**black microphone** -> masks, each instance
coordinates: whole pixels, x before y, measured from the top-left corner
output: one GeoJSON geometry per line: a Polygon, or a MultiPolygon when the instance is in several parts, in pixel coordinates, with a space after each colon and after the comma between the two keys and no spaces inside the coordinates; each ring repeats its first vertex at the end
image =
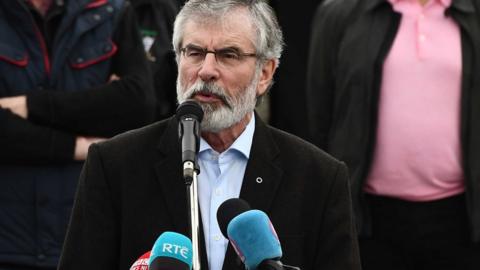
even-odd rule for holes
{"type": "Polygon", "coordinates": [[[220,205],[217,211],[217,220],[220,229],[225,238],[229,239],[228,238],[227,228],[230,221],[237,216],[251,209],[250,205],[244,200],[235,198],[233,198],[225,201],[220,205]]]}
{"type": "Polygon", "coordinates": [[[181,141],[183,172],[184,178],[187,184],[193,182],[193,174],[196,169],[197,173],[199,169],[197,163],[197,154],[199,150],[200,130],[200,124],[203,118],[203,111],[200,105],[196,101],[189,99],[179,105],[176,111],[176,117],[178,121],[178,126],[179,138],[181,141]]]}
{"type": "Polygon", "coordinates": [[[257,210],[250,210],[248,203],[240,199],[229,199],[220,206],[217,212],[217,219],[220,228],[225,237],[229,239],[237,254],[245,266],[246,270],[279,270],[294,269],[299,270],[299,268],[283,264],[280,260],[282,256],[282,251],[279,239],[271,222],[267,215],[263,211],[257,210]]]}

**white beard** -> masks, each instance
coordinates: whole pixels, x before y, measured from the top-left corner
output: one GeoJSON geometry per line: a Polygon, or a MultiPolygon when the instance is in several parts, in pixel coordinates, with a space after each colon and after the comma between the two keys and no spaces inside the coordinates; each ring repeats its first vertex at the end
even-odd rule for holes
{"type": "Polygon", "coordinates": [[[193,98],[196,93],[203,92],[215,95],[225,103],[219,106],[206,103],[198,102],[204,111],[203,121],[201,123],[201,130],[209,132],[217,132],[230,127],[238,123],[249,113],[254,111],[256,104],[256,89],[260,77],[261,71],[256,71],[252,80],[246,88],[237,90],[236,95],[228,96],[225,90],[214,83],[207,83],[199,79],[190,88],[185,89],[180,80],[180,76],[178,76],[177,83],[177,100],[180,105],[185,100],[193,98]]]}

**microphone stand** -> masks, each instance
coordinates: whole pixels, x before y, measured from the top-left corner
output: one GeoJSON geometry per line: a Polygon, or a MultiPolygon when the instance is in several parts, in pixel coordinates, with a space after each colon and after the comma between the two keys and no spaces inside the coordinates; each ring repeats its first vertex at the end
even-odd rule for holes
{"type": "Polygon", "coordinates": [[[192,241],[192,252],[193,256],[192,261],[193,270],[200,270],[201,268],[200,260],[199,237],[200,230],[199,229],[199,218],[198,195],[198,179],[197,177],[199,169],[196,164],[190,161],[186,161],[183,166],[184,166],[184,177],[186,184],[187,188],[188,200],[188,207],[190,211],[189,219],[190,227],[190,234],[192,241]]]}
{"type": "Polygon", "coordinates": [[[200,128],[200,123],[203,117],[203,111],[200,105],[195,100],[187,100],[181,104],[177,109],[176,116],[179,121],[179,135],[181,142],[183,169],[183,177],[186,184],[187,192],[187,204],[189,215],[190,235],[192,242],[192,260],[193,270],[200,270],[201,266],[200,262],[199,227],[199,212],[198,189],[198,184],[197,175],[201,172],[197,160],[197,154],[199,150],[200,128]]]}

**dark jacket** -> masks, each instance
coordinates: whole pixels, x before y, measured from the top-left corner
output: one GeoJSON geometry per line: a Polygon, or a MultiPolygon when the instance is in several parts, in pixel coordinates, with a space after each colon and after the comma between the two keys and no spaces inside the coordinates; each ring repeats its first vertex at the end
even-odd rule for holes
{"type": "Polygon", "coordinates": [[[166,119],[174,114],[176,109],[176,90],[177,66],[175,60],[175,54],[173,50],[172,39],[174,21],[180,8],[180,3],[176,0],[130,0],[134,8],[142,36],[142,38],[147,39],[152,38],[154,42],[146,53],[150,68],[152,72],[155,92],[156,110],[155,120],[161,120],[166,119]]]}
{"type": "MultiPolygon", "coordinates": [[[[188,224],[186,187],[182,178],[181,153],[178,137],[178,125],[175,118],[118,136],[107,142],[92,146],[81,176],[73,213],[59,267],[60,270],[93,270],[128,269],[141,254],[151,249],[156,238],[165,231],[174,231],[187,235],[188,224]]],[[[240,196],[250,204],[252,208],[265,211],[269,216],[278,234],[283,250],[283,263],[299,266],[304,270],[360,269],[357,243],[354,228],[346,167],[314,146],[286,133],[267,126],[257,116],[250,157],[246,169],[240,196]],[[264,181],[257,184],[258,176],[264,181]]],[[[227,249],[223,270],[243,270],[231,245],[227,249]]],[[[202,269],[208,270],[206,254],[202,252],[202,269]]]]}
{"type": "Polygon", "coordinates": [[[24,0],[0,1],[0,97],[26,95],[29,115],[27,121],[0,107],[0,263],[33,266],[55,266],[60,254],[76,186],[82,163],[73,161],[76,135],[109,137],[126,130],[138,127],[150,122],[153,116],[153,95],[143,50],[131,8],[122,0],[97,1],[85,0],[56,1],[63,12],[51,40],[46,39],[24,0]],[[107,83],[112,72],[122,79],[111,83],[107,83]]]}
{"type": "MultiPolygon", "coordinates": [[[[308,120],[311,131],[310,138],[314,143],[339,159],[346,162],[351,176],[354,208],[360,233],[368,236],[370,229],[369,214],[365,206],[362,188],[371,165],[375,145],[379,94],[382,77],[382,70],[384,59],[389,51],[397,32],[401,15],[393,11],[388,1],[384,0],[334,0],[325,2],[317,12],[314,22],[308,72],[307,87],[308,120]]],[[[470,231],[474,241],[480,241],[480,78],[479,74],[480,56],[480,0],[454,0],[446,15],[451,17],[459,24],[461,31],[462,57],[462,77],[461,134],[463,166],[466,186],[466,206],[469,216],[470,231]]]]}
{"type": "Polygon", "coordinates": [[[285,43],[286,43],[279,67],[275,74],[274,80],[275,82],[269,92],[270,102],[270,116],[269,123],[275,127],[281,129],[305,139],[307,138],[307,123],[305,98],[306,92],[305,74],[307,69],[308,49],[311,31],[310,27],[316,8],[323,0],[302,0],[301,3],[295,1],[277,0],[268,0],[276,14],[283,33],[285,43]]]}

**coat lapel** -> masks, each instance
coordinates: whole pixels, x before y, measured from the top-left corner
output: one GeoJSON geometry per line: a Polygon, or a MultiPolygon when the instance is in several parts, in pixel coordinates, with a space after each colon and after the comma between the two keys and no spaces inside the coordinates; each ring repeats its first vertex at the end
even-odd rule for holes
{"type": "Polygon", "coordinates": [[[161,193],[168,210],[168,216],[179,233],[187,233],[188,226],[187,205],[187,200],[186,187],[181,175],[181,152],[176,132],[177,122],[173,117],[169,122],[165,133],[160,139],[159,147],[158,148],[161,153],[160,159],[155,164],[156,177],[161,187],[161,193]]]}
{"type": "MultiPolygon", "coordinates": [[[[252,209],[258,209],[268,213],[271,207],[282,180],[283,171],[280,167],[279,163],[276,158],[279,156],[279,149],[268,130],[267,126],[263,123],[258,115],[256,115],[256,123],[254,136],[250,156],[243,181],[240,197],[249,203],[252,209]]],[[[223,267],[224,270],[243,270],[244,266],[236,254],[232,246],[228,245],[223,267]]]]}

